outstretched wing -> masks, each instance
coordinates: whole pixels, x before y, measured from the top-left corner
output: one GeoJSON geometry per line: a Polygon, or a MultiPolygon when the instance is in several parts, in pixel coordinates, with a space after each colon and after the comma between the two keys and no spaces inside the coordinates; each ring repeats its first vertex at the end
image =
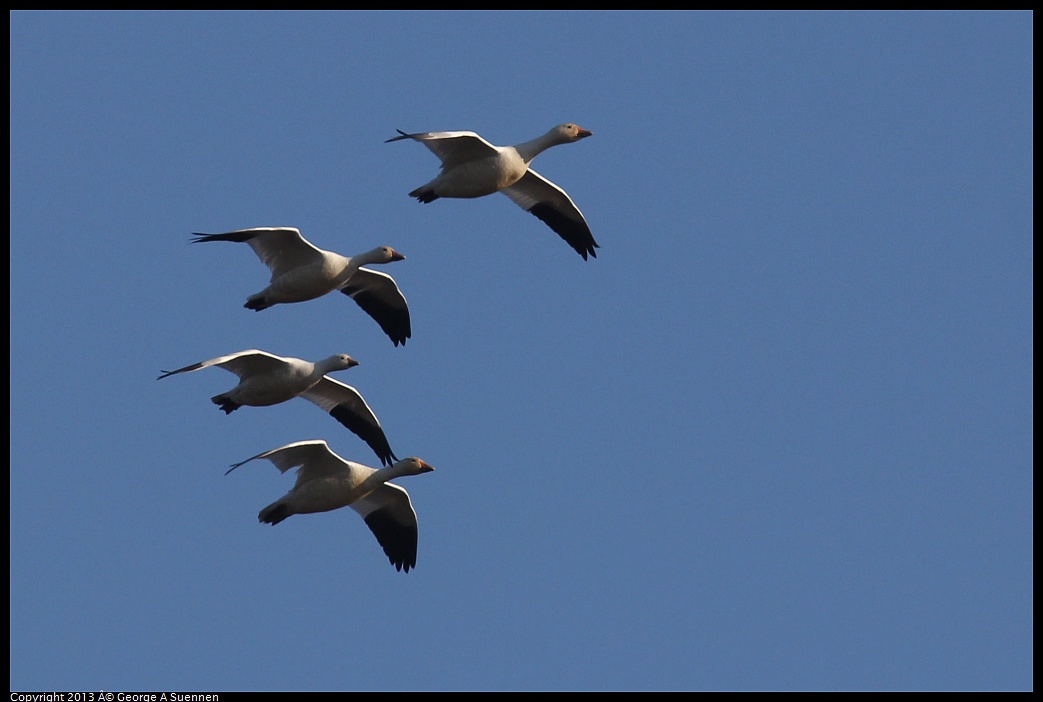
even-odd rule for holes
{"type": "Polygon", "coordinates": [[[333,379],[325,375],[316,385],[300,395],[326,411],[335,419],[358,436],[370,446],[384,465],[390,465],[398,460],[391,449],[382,427],[370,407],[356,389],[333,379]]]}
{"type": "Polygon", "coordinates": [[[267,459],[282,473],[298,467],[297,478],[295,482],[295,488],[306,482],[319,478],[336,476],[356,471],[364,472],[366,467],[345,460],[332,451],[324,440],[309,440],[296,442],[264,452],[243,461],[231,465],[226,474],[251,461],[259,459],[267,459]]]}
{"type": "Polygon", "coordinates": [[[434,132],[408,134],[398,129],[400,136],[387,139],[385,143],[406,139],[411,139],[422,143],[442,161],[442,170],[448,170],[459,164],[491,156],[497,153],[497,148],[475,133],[468,131],[434,132]]]}
{"type": "Polygon", "coordinates": [[[248,243],[259,258],[271,271],[273,280],[286,272],[322,259],[322,251],[303,238],[298,229],[290,227],[259,227],[218,234],[208,234],[196,233],[193,243],[200,243],[216,241],[226,241],[240,243],[248,243]]]}
{"type": "Polygon", "coordinates": [[[341,288],[341,292],[350,297],[370,316],[374,319],[395,345],[404,344],[411,335],[411,327],[408,306],[404,296],[392,277],[386,274],[365,268],[359,268],[349,280],[348,284],[341,288]]]}
{"type": "Polygon", "coordinates": [[[516,184],[500,190],[521,207],[543,221],[586,260],[591,256],[596,257],[595,249],[599,247],[595,240],[581,212],[565,191],[530,168],[516,184]]]}
{"type": "Polygon", "coordinates": [[[403,488],[391,483],[386,483],[363,498],[353,502],[350,506],[362,516],[392,564],[399,570],[407,571],[416,565],[418,534],[417,518],[408,494],[403,488]]]}
{"type": "Polygon", "coordinates": [[[200,362],[172,371],[163,371],[157,379],[162,379],[176,374],[194,371],[213,366],[218,366],[234,373],[241,378],[245,376],[275,371],[286,366],[287,362],[284,358],[255,349],[250,349],[200,362]]]}

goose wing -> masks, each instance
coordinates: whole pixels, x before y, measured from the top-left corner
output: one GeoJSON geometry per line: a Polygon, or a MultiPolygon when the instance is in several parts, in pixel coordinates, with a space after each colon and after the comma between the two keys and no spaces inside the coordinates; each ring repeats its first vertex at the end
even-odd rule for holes
{"type": "Polygon", "coordinates": [[[595,249],[599,247],[594,239],[583,215],[565,191],[530,168],[517,183],[501,190],[506,195],[521,207],[543,221],[586,260],[588,256],[596,257],[595,249]]]}
{"type": "Polygon", "coordinates": [[[248,243],[258,257],[271,271],[273,280],[289,271],[322,259],[323,251],[314,246],[303,237],[298,229],[290,227],[259,227],[218,234],[195,233],[193,243],[201,243],[215,241],[227,241],[239,243],[248,243]]]}
{"type": "Polygon", "coordinates": [[[370,446],[384,465],[390,465],[398,460],[391,449],[383,429],[371,408],[356,389],[333,379],[325,375],[318,383],[300,395],[326,411],[335,419],[358,436],[370,446]]]}
{"type": "Polygon", "coordinates": [[[416,565],[418,534],[417,518],[406,490],[392,483],[387,483],[362,498],[349,505],[362,516],[390,561],[397,569],[407,571],[416,565]]]}
{"type": "Polygon", "coordinates": [[[411,327],[408,306],[404,296],[392,277],[384,273],[360,267],[349,280],[348,284],[341,288],[341,292],[353,299],[365,313],[374,319],[395,345],[404,344],[411,335],[411,327]]]}

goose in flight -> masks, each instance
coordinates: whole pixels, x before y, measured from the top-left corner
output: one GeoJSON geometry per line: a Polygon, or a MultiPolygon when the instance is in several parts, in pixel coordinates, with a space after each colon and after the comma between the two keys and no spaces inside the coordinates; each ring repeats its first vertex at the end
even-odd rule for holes
{"type": "Polygon", "coordinates": [[[529,165],[537,155],[555,145],[571,143],[590,136],[592,132],[569,123],[559,125],[533,140],[511,146],[494,146],[477,134],[469,131],[433,132],[411,134],[398,130],[399,136],[388,139],[385,143],[408,139],[422,143],[442,161],[441,173],[434,179],[408,194],[424,204],[440,198],[477,198],[497,192],[502,192],[524,209],[543,221],[586,260],[590,256],[596,257],[597,244],[582,214],[565,191],[533,170],[529,165]]]}
{"type": "Polygon", "coordinates": [[[431,472],[434,468],[419,458],[410,457],[378,469],[345,460],[331,450],[323,439],[295,442],[260,454],[231,466],[226,474],[244,464],[257,459],[268,459],[282,473],[297,467],[297,481],[288,493],[260,511],[258,518],[260,522],[274,525],[295,514],[319,513],[350,506],[363,518],[396,570],[407,572],[416,565],[418,534],[417,518],[406,490],[388,481],[394,478],[431,472]]]}
{"type": "Polygon", "coordinates": [[[248,243],[260,260],[272,271],[269,286],[248,298],[244,308],[260,311],[277,304],[308,301],[338,290],[351,298],[370,316],[375,320],[396,346],[403,345],[411,335],[409,312],[405,298],[392,277],[361,266],[369,264],[381,264],[403,260],[404,256],[387,245],[350,257],[319,249],[303,238],[298,229],[290,227],[261,227],[216,234],[195,233],[194,243],[221,241],[248,243]]]}
{"type": "Polygon", "coordinates": [[[312,363],[298,358],[276,356],[256,349],[251,349],[203,361],[172,371],[163,371],[158,379],[215,366],[236,374],[240,380],[238,386],[212,397],[211,401],[227,414],[243,406],[271,406],[300,396],[319,406],[370,446],[384,465],[389,465],[398,460],[392,451],[382,428],[374,413],[356,389],[328,377],[327,373],[357,366],[358,362],[346,354],[335,355],[312,363]]]}

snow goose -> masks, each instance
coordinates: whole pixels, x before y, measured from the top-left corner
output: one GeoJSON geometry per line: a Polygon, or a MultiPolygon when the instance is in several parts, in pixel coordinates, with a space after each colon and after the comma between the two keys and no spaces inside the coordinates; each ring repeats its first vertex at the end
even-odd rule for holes
{"type": "Polygon", "coordinates": [[[399,136],[388,139],[385,143],[411,138],[425,145],[442,161],[441,173],[433,180],[408,194],[427,204],[439,198],[475,198],[498,192],[504,193],[521,207],[543,221],[586,260],[590,256],[596,257],[597,244],[582,214],[565,191],[530,168],[530,163],[538,154],[555,145],[571,143],[590,136],[592,132],[570,123],[556,126],[540,137],[514,146],[494,146],[477,134],[469,131],[409,133],[398,130],[399,136]]]}
{"type": "Polygon", "coordinates": [[[408,306],[404,297],[393,278],[383,273],[360,267],[369,264],[381,264],[403,260],[404,256],[387,245],[350,257],[319,249],[303,238],[298,229],[290,227],[261,227],[216,234],[195,233],[194,243],[221,241],[248,243],[259,258],[272,271],[269,286],[248,298],[244,308],[260,311],[276,304],[308,301],[338,290],[350,297],[375,320],[396,346],[403,344],[411,335],[408,306]]]}
{"type": "Polygon", "coordinates": [[[290,492],[260,511],[258,518],[260,522],[274,525],[295,514],[318,513],[350,506],[362,516],[392,564],[399,570],[407,571],[416,565],[418,531],[416,515],[406,490],[388,481],[401,476],[417,475],[433,471],[433,467],[417,457],[410,457],[383,468],[376,469],[345,460],[331,450],[324,440],[311,440],[292,443],[263,453],[233,465],[226,474],[246,463],[258,459],[268,459],[283,473],[298,467],[296,482],[290,492]]]}
{"type": "Polygon", "coordinates": [[[384,466],[398,460],[392,451],[382,428],[374,413],[356,389],[328,377],[325,373],[354,367],[359,363],[344,353],[314,362],[288,357],[281,357],[258,350],[251,349],[203,361],[172,371],[163,371],[158,379],[215,366],[236,374],[241,380],[232,390],[214,396],[211,401],[227,414],[243,406],[272,406],[299,396],[319,406],[367,443],[375,452],[384,466]]]}

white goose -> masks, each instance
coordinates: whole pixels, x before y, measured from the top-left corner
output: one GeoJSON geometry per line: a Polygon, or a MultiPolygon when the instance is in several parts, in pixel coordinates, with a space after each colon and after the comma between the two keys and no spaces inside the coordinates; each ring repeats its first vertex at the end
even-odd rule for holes
{"type": "Polygon", "coordinates": [[[252,460],[266,458],[283,473],[297,466],[297,478],[293,488],[284,496],[261,510],[258,516],[259,521],[274,525],[295,514],[324,512],[350,506],[362,516],[396,570],[407,572],[416,565],[418,534],[417,519],[408,494],[404,489],[387,481],[402,476],[417,475],[433,471],[433,467],[417,457],[410,457],[378,470],[345,460],[332,451],[324,440],[311,440],[292,443],[260,454],[232,466],[225,474],[252,460]]]}
{"type": "Polygon", "coordinates": [[[517,204],[543,221],[586,260],[590,256],[596,257],[597,244],[582,214],[565,191],[530,168],[531,161],[539,154],[552,146],[574,142],[592,135],[589,131],[570,123],[556,126],[540,137],[514,146],[494,146],[477,134],[469,131],[435,132],[409,134],[398,129],[400,136],[388,139],[385,143],[411,138],[425,145],[443,162],[439,177],[408,193],[424,204],[439,198],[475,198],[498,192],[504,193],[517,204]]]}
{"type": "Polygon", "coordinates": [[[369,264],[381,264],[403,260],[404,256],[387,245],[350,257],[319,249],[303,238],[298,229],[290,227],[261,227],[218,234],[195,233],[194,243],[221,241],[248,243],[259,258],[271,271],[270,284],[263,290],[249,297],[243,307],[259,311],[280,303],[291,303],[311,300],[338,290],[349,296],[376,321],[397,347],[411,336],[408,306],[404,297],[394,280],[386,274],[360,267],[369,264]]]}
{"type": "Polygon", "coordinates": [[[239,385],[230,390],[212,397],[211,401],[227,414],[243,406],[270,406],[298,397],[303,397],[327,411],[331,416],[366,442],[374,451],[383,464],[388,465],[398,460],[392,451],[382,428],[374,413],[356,389],[328,377],[325,373],[354,367],[359,363],[346,354],[335,355],[313,363],[297,358],[276,356],[254,348],[200,362],[172,371],[163,371],[158,379],[215,366],[236,374],[240,379],[239,385]]]}

